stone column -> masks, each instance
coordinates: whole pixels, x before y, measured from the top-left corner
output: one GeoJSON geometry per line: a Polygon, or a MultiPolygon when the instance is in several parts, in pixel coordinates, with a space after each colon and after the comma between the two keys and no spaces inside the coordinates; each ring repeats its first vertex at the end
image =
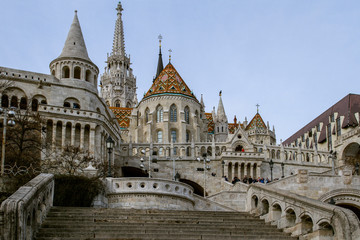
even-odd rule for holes
{"type": "Polygon", "coordinates": [[[62,144],[61,145],[63,149],[65,146],[66,132],[66,123],[63,123],[62,128],[62,144]]]}
{"type": "Polygon", "coordinates": [[[53,122],[52,137],[52,148],[55,149],[56,149],[56,127],[57,125],[55,121],[53,122]]]}
{"type": "Polygon", "coordinates": [[[92,124],[90,127],[89,146],[89,152],[93,154],[95,153],[95,140],[96,142],[95,137],[95,128],[92,124]]]}
{"type": "Polygon", "coordinates": [[[257,177],[261,177],[261,165],[257,165],[257,170],[256,168],[257,176],[257,177]]]}
{"type": "Polygon", "coordinates": [[[82,125],[80,129],[80,142],[79,147],[82,149],[84,149],[84,139],[85,135],[84,126],[82,125]]]}
{"type": "Polygon", "coordinates": [[[248,170],[247,165],[249,163],[245,162],[244,167],[244,178],[245,176],[249,177],[248,174],[247,168],[248,170]]]}
{"type": "Polygon", "coordinates": [[[76,126],[75,128],[75,123],[72,123],[71,130],[71,141],[70,145],[75,146],[75,132],[76,126]]]}

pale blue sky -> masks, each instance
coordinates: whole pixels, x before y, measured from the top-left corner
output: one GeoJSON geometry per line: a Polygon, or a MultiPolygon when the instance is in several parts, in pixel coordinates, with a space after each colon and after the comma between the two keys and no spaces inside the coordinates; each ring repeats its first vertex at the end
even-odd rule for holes
{"type": "MultiPolygon", "coordinates": [[[[173,49],[172,62],[182,77],[198,98],[203,94],[207,113],[218,104],[218,92],[222,90],[224,103],[229,122],[233,122],[234,115],[242,122],[247,115],[249,122],[256,112],[256,103],[260,104],[260,112],[265,122],[269,121],[276,129],[277,141],[284,140],[339,100],[349,93],[360,93],[359,75],[360,71],[360,1],[355,0],[186,0],[122,0],[126,52],[131,55],[132,67],[137,78],[139,101],[148,89],[155,74],[158,54],[158,43],[157,36],[161,33],[163,37],[164,64],[168,62],[167,49],[173,49]]],[[[106,53],[111,51],[116,14],[117,1],[103,0],[0,0],[0,24],[0,66],[45,73],[49,73],[48,64],[60,54],[76,8],[90,58],[99,68],[102,74],[105,65],[106,53]]]]}

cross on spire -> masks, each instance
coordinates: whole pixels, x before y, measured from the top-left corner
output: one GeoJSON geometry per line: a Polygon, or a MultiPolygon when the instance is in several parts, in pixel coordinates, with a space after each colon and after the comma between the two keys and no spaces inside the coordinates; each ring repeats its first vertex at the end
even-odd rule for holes
{"type": "Polygon", "coordinates": [[[257,104],[256,105],[257,109],[257,113],[259,113],[259,106],[261,105],[257,104]]]}
{"type": "Polygon", "coordinates": [[[171,61],[171,56],[172,50],[170,49],[168,50],[169,54],[169,64],[171,61]]]}
{"type": "Polygon", "coordinates": [[[162,35],[161,34],[158,36],[159,42],[159,47],[161,48],[162,35]]]}

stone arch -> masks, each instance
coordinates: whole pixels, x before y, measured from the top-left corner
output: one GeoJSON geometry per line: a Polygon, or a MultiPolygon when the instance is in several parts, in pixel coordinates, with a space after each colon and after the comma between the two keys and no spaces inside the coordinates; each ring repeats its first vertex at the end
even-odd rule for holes
{"type": "Polygon", "coordinates": [[[271,151],[271,158],[274,159],[276,158],[275,150],[273,148],[271,151]]]}
{"type": "Polygon", "coordinates": [[[285,217],[284,226],[287,227],[291,227],[295,225],[296,223],[296,219],[297,217],[294,209],[290,207],[289,206],[286,210],[285,208],[285,217]]]}
{"type": "Polygon", "coordinates": [[[258,208],[259,198],[258,199],[257,195],[253,195],[251,198],[251,210],[258,208]]]}
{"type": "Polygon", "coordinates": [[[20,109],[25,110],[26,110],[28,106],[27,105],[27,98],[25,97],[21,97],[20,100],[20,109]]]}
{"type": "Polygon", "coordinates": [[[356,164],[360,164],[360,147],[359,143],[355,142],[351,142],[344,147],[341,158],[342,159],[344,160],[344,165],[349,166],[354,169],[356,164]]]}
{"type": "Polygon", "coordinates": [[[67,98],[64,101],[64,107],[68,107],[72,108],[71,107],[75,109],[80,109],[81,107],[80,102],[77,98],[71,97],[67,98]]]}
{"type": "Polygon", "coordinates": [[[265,198],[264,197],[261,201],[261,205],[260,203],[261,209],[261,215],[265,215],[269,213],[269,208],[270,210],[269,205],[269,201],[265,198]]]}
{"type": "Polygon", "coordinates": [[[8,108],[9,106],[9,99],[8,95],[4,94],[3,94],[1,98],[1,107],[8,108]]]}
{"type": "Polygon", "coordinates": [[[280,150],[277,150],[276,153],[276,159],[280,159],[280,150]]]}
{"type": "Polygon", "coordinates": [[[231,181],[233,177],[232,174],[232,165],[233,167],[232,162],[229,162],[228,165],[228,177],[229,181],[231,181]]]}
{"type": "Polygon", "coordinates": [[[121,107],[121,101],[118,99],[117,98],[114,102],[114,106],[117,107],[121,107]]]}
{"type": "Polygon", "coordinates": [[[207,156],[212,156],[212,148],[210,145],[207,149],[207,156]]]}
{"type": "Polygon", "coordinates": [[[310,233],[313,231],[314,224],[311,216],[310,213],[306,212],[304,212],[300,214],[299,217],[301,225],[301,233],[302,235],[310,233]]]}
{"type": "MultiPolygon", "coordinates": [[[[179,181],[187,184],[191,186],[192,188],[193,186],[194,191],[193,193],[200,196],[204,196],[204,188],[199,184],[191,180],[183,178],[180,178],[179,181]]],[[[207,193],[206,194],[207,196],[207,193]]]]}
{"type": "Polygon", "coordinates": [[[322,232],[321,233],[322,236],[333,237],[335,232],[333,227],[327,219],[320,219],[316,224],[318,225],[318,229],[322,232]]]}
{"type": "Polygon", "coordinates": [[[272,204],[271,210],[272,220],[276,220],[276,221],[280,219],[282,214],[282,209],[280,204],[276,202],[272,204]]]}
{"type": "Polygon", "coordinates": [[[18,100],[17,96],[13,96],[11,97],[10,106],[13,107],[17,108],[18,106],[18,100]]]}

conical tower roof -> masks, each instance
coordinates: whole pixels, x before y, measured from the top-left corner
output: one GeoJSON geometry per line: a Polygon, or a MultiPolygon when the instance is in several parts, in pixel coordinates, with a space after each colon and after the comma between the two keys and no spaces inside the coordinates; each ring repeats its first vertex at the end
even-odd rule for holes
{"type": "Polygon", "coordinates": [[[167,65],[159,75],[154,81],[151,87],[148,91],[144,96],[144,100],[145,99],[151,96],[160,95],[180,95],[188,97],[198,101],[192,92],[171,63],[168,63],[167,65]]]}
{"type": "Polygon", "coordinates": [[[222,100],[221,96],[221,92],[219,95],[220,97],[218,106],[217,111],[217,120],[220,121],[227,121],[227,117],[225,113],[225,111],[222,100]]]}
{"type": "Polygon", "coordinates": [[[114,34],[113,45],[112,51],[113,55],[118,55],[125,56],[125,50],[124,31],[122,17],[122,13],[123,9],[121,3],[120,1],[116,9],[117,11],[117,18],[115,26],[114,34]]]}
{"type": "Polygon", "coordinates": [[[57,58],[77,58],[85,60],[91,62],[90,58],[89,58],[87,50],[84,39],[82,33],[79,21],[77,16],[77,12],[75,9],[75,15],[68,34],[65,44],[61,53],[59,57],[57,58]]]}

